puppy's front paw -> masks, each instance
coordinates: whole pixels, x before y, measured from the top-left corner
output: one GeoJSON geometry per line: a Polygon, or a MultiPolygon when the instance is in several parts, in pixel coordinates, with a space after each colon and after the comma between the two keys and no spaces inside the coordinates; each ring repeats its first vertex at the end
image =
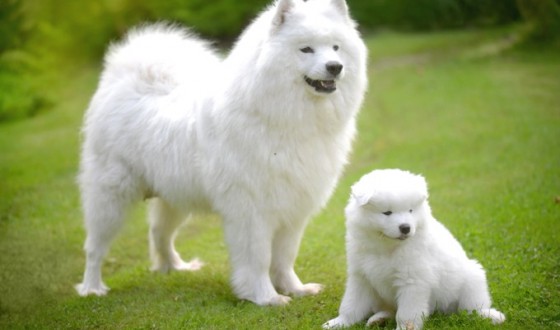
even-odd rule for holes
{"type": "Polygon", "coordinates": [[[381,325],[384,323],[389,319],[393,317],[393,314],[389,312],[383,311],[381,311],[374,314],[374,315],[369,318],[366,325],[369,326],[377,325],[381,325]]]}
{"type": "Polygon", "coordinates": [[[483,309],[478,311],[478,314],[482,316],[482,317],[489,318],[492,322],[494,324],[500,324],[504,322],[506,318],[504,314],[497,310],[493,308],[488,308],[490,309],[483,309]]]}
{"type": "Polygon", "coordinates": [[[413,321],[409,320],[398,324],[397,329],[398,330],[416,330],[421,329],[421,326],[416,325],[413,321]]]}
{"type": "Polygon", "coordinates": [[[351,325],[342,318],[342,317],[339,316],[335,318],[328,321],[322,325],[322,328],[325,329],[334,329],[347,327],[351,325]]]}

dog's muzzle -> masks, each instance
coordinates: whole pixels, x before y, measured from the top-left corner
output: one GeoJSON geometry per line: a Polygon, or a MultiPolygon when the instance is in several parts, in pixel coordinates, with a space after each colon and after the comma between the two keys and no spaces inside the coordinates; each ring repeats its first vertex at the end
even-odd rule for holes
{"type": "Polygon", "coordinates": [[[314,88],[317,92],[324,93],[331,93],[335,91],[336,89],[336,84],[335,80],[314,80],[310,78],[306,75],[304,78],[307,84],[314,88]]]}
{"type": "Polygon", "coordinates": [[[343,69],[343,65],[336,61],[330,61],[325,64],[325,68],[328,73],[333,79],[317,80],[312,79],[306,75],[304,78],[307,84],[314,88],[317,92],[324,93],[331,93],[335,91],[337,87],[335,79],[339,77],[343,69]]]}

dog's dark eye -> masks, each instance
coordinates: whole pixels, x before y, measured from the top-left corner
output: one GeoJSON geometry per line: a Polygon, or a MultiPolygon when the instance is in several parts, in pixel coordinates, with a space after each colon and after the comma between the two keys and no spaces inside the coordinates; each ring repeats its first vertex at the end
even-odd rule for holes
{"type": "Polygon", "coordinates": [[[411,209],[408,211],[411,213],[414,211],[411,209]]]}
{"type": "Polygon", "coordinates": [[[299,50],[302,52],[305,53],[314,53],[314,49],[310,47],[305,47],[299,50]]]}
{"type": "Polygon", "coordinates": [[[392,211],[385,211],[387,212],[382,212],[384,215],[389,216],[392,214],[392,211]]]}
{"type": "Polygon", "coordinates": [[[339,50],[339,46],[338,45],[334,45],[333,48],[336,52],[337,51],[339,50]]]}

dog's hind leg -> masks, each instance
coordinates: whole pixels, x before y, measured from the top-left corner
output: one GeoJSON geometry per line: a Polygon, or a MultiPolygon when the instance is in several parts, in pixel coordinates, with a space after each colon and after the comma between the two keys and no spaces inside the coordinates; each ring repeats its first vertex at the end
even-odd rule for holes
{"type": "Polygon", "coordinates": [[[294,270],[294,265],[297,255],[304,230],[305,222],[297,226],[291,225],[284,225],[278,229],[274,236],[272,250],[272,259],[271,272],[272,280],[277,290],[286,294],[292,294],[296,296],[314,295],[319,293],[322,289],[322,284],[312,283],[303,284],[298,277],[294,270]]]}
{"type": "Polygon", "coordinates": [[[149,236],[150,246],[150,254],[152,262],[152,270],[166,273],[172,270],[183,270],[194,271],[200,269],[204,264],[197,259],[187,262],[183,261],[174,247],[174,240],[176,233],[178,227],[183,223],[184,215],[174,209],[167,203],[161,199],[155,197],[150,204],[150,213],[149,217],[150,225],[150,232],[149,236]]]}
{"type": "Polygon", "coordinates": [[[83,282],[74,286],[81,296],[85,296],[90,294],[99,295],[105,295],[109,289],[102,281],[101,269],[103,260],[108,251],[111,242],[121,227],[124,217],[125,210],[129,203],[128,199],[117,193],[114,193],[114,187],[105,187],[98,185],[92,185],[86,186],[82,185],[82,195],[83,205],[87,235],[84,248],[86,253],[86,265],[84,275],[83,282]]]}
{"type": "Polygon", "coordinates": [[[482,317],[490,319],[495,325],[505,321],[505,315],[491,307],[491,301],[485,273],[481,266],[475,261],[473,261],[473,266],[468,277],[468,282],[464,284],[458,306],[458,310],[467,310],[469,313],[475,311],[482,317]]]}

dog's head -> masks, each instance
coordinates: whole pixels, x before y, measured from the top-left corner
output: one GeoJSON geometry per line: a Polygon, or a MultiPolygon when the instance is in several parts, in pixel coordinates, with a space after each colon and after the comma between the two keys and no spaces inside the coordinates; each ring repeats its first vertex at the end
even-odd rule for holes
{"type": "Polygon", "coordinates": [[[276,9],[274,14],[270,40],[275,45],[277,57],[278,65],[282,65],[285,71],[298,71],[294,83],[302,86],[313,94],[325,96],[333,93],[345,84],[345,77],[352,76],[350,80],[361,79],[364,86],[366,79],[363,75],[365,68],[366,49],[355,28],[355,24],[350,18],[345,0],[316,0],[312,1],[292,0],[279,0],[276,5],[276,9]]]}
{"type": "Polygon", "coordinates": [[[409,172],[395,169],[387,170],[376,170],[362,177],[352,188],[351,197],[346,212],[349,223],[379,233],[383,236],[392,239],[404,240],[413,236],[422,225],[425,220],[431,213],[427,202],[428,194],[426,181],[422,176],[413,174],[409,172]]]}

